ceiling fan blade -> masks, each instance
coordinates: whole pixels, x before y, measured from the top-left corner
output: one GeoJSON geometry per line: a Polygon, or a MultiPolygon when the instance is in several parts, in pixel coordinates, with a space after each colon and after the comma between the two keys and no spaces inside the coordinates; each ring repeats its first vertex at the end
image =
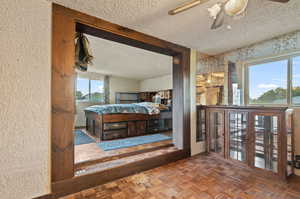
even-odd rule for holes
{"type": "Polygon", "coordinates": [[[290,1],[291,0],[268,0],[270,1],[282,3],[286,3],[290,1]]]}
{"type": "Polygon", "coordinates": [[[181,5],[176,8],[169,11],[168,14],[171,15],[175,15],[184,11],[192,8],[198,5],[206,2],[210,0],[194,0],[189,2],[188,2],[181,5]]]}
{"type": "Polygon", "coordinates": [[[225,15],[224,11],[224,7],[223,5],[220,11],[217,15],[216,18],[213,23],[211,27],[212,30],[216,29],[222,26],[224,22],[225,15]]]}

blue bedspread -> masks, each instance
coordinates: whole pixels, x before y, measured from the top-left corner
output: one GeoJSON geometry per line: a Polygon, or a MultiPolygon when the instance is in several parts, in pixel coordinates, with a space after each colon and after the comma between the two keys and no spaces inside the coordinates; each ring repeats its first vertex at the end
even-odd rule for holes
{"type": "Polygon", "coordinates": [[[153,114],[159,114],[160,112],[159,110],[154,103],[135,103],[133,104],[115,104],[101,105],[97,105],[91,106],[85,109],[86,110],[98,113],[99,114],[109,114],[128,113],[133,113],[148,114],[152,115],[153,114]]]}

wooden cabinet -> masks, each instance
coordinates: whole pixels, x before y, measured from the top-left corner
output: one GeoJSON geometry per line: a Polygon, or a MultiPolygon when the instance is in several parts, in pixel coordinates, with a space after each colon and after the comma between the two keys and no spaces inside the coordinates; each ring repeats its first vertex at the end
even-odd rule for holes
{"type": "MultiPolygon", "coordinates": [[[[245,166],[249,167],[262,174],[271,175],[284,180],[285,178],[293,173],[293,137],[291,119],[292,114],[291,110],[287,115],[287,107],[269,107],[225,106],[198,106],[197,111],[199,116],[203,115],[203,111],[205,111],[206,121],[203,125],[203,119],[197,119],[197,133],[207,132],[206,140],[207,146],[207,151],[218,156],[245,166]],[[202,129],[204,124],[206,129],[202,129]]],[[[203,135],[197,135],[198,138],[203,135]]]]}
{"type": "Polygon", "coordinates": [[[209,127],[208,146],[208,150],[217,154],[223,157],[225,157],[225,153],[224,130],[224,112],[219,110],[213,110],[208,113],[209,123],[208,122],[209,127]]]}
{"type": "Polygon", "coordinates": [[[137,121],[136,124],[136,133],[138,136],[146,134],[147,130],[147,122],[145,121],[137,121]]]}
{"type": "Polygon", "coordinates": [[[148,121],[148,132],[151,133],[155,133],[159,132],[160,128],[159,123],[159,119],[152,119],[148,121]]]}
{"type": "Polygon", "coordinates": [[[198,107],[197,114],[197,122],[198,126],[197,124],[196,135],[196,140],[197,142],[201,142],[206,140],[206,127],[205,123],[206,119],[206,113],[205,109],[199,108],[198,107]]]}
{"type": "Polygon", "coordinates": [[[121,122],[105,123],[103,124],[104,128],[102,140],[108,140],[122,138],[135,136],[139,136],[147,134],[147,121],[130,121],[126,122],[121,122]]]}
{"type": "Polygon", "coordinates": [[[128,136],[136,136],[137,135],[136,126],[136,122],[134,121],[129,121],[128,124],[128,136]]]}
{"type": "Polygon", "coordinates": [[[254,142],[252,143],[251,147],[254,151],[253,152],[252,161],[252,165],[256,168],[262,169],[270,171],[274,173],[279,173],[279,166],[280,161],[279,160],[280,156],[279,151],[280,151],[279,147],[280,143],[284,137],[279,135],[283,133],[280,131],[282,124],[282,119],[280,115],[276,114],[265,115],[258,113],[253,114],[254,123],[251,127],[253,134],[252,134],[254,142]],[[282,139],[281,141],[280,136],[282,139]]]}
{"type": "Polygon", "coordinates": [[[242,162],[247,163],[249,159],[247,154],[249,147],[249,138],[248,129],[249,117],[247,112],[234,111],[230,111],[227,113],[228,121],[228,145],[227,149],[228,153],[228,157],[233,160],[236,160],[242,162]]]}

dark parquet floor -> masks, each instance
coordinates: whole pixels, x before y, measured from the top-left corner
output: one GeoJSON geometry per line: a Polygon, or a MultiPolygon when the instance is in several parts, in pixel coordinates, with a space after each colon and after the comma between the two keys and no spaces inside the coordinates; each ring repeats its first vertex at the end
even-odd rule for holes
{"type": "Polygon", "coordinates": [[[96,187],[62,198],[60,199],[300,199],[300,183],[297,178],[288,183],[277,181],[254,175],[251,171],[233,165],[210,156],[196,156],[194,157],[179,161],[141,173],[114,181],[110,183],[96,187]]]}

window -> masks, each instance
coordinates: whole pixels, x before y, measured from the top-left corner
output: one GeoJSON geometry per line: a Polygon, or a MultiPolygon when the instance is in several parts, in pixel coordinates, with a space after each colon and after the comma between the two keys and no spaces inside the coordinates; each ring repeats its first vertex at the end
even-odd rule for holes
{"type": "Polygon", "coordinates": [[[288,60],[279,60],[281,61],[271,62],[255,65],[249,67],[249,104],[287,104],[287,72],[288,60]]]}
{"type": "Polygon", "coordinates": [[[300,104],[300,56],[298,57],[293,58],[292,63],[292,80],[293,78],[292,85],[292,103],[295,104],[300,104]]]}
{"type": "Polygon", "coordinates": [[[300,105],[300,56],[296,57],[291,56],[280,60],[266,62],[248,66],[248,91],[248,104],[265,105],[300,105]]]}
{"type": "Polygon", "coordinates": [[[84,101],[89,102],[87,101],[96,102],[104,102],[104,81],[100,80],[92,80],[85,78],[77,77],[76,86],[76,100],[79,101],[84,101]]]}
{"type": "Polygon", "coordinates": [[[104,85],[103,81],[95,80],[90,80],[90,101],[95,101],[100,102],[98,101],[104,102],[104,85]]]}
{"type": "Polygon", "coordinates": [[[84,78],[79,78],[78,76],[76,86],[76,100],[81,101],[89,101],[89,80],[84,78]]]}

